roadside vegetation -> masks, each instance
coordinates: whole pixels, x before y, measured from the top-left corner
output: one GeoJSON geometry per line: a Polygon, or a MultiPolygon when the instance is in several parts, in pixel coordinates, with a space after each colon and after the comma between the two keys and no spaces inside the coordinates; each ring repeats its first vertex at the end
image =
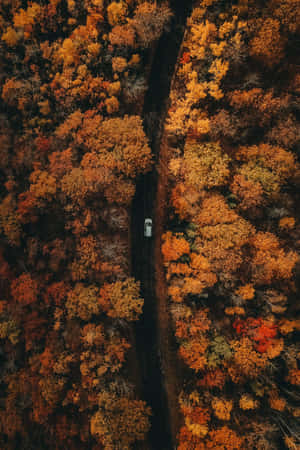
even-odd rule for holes
{"type": "Polygon", "coordinates": [[[168,221],[162,237],[162,251],[168,288],[169,304],[179,355],[185,368],[178,405],[182,415],[182,426],[178,435],[178,450],[207,449],[295,449],[299,447],[298,408],[300,373],[296,341],[299,324],[297,317],[297,290],[299,286],[299,155],[299,57],[295,44],[299,42],[300,2],[286,0],[225,2],[216,0],[205,0],[196,2],[187,24],[187,30],[171,92],[169,112],[165,127],[168,148],[166,161],[169,191],[168,204],[168,221]]]}
{"type": "Polygon", "coordinates": [[[144,439],[150,427],[150,409],[139,396],[133,383],[137,374],[131,373],[127,361],[131,346],[132,324],[141,314],[144,300],[139,295],[139,282],[130,277],[129,232],[130,205],[135,192],[135,179],[152,167],[151,150],[144,132],[141,114],[153,47],[170,19],[170,10],[166,5],[148,1],[60,0],[40,1],[2,0],[0,8],[0,93],[1,97],[0,126],[0,166],[1,188],[0,211],[1,298],[0,307],[0,335],[1,343],[0,448],[5,449],[127,449],[144,439]]]}

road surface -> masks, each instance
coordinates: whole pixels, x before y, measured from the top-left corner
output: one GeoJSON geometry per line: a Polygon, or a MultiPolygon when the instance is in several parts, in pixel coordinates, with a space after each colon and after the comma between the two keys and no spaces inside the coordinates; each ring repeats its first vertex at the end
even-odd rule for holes
{"type": "Polygon", "coordinates": [[[153,413],[151,421],[152,425],[149,435],[149,445],[152,450],[171,450],[175,448],[175,442],[172,442],[172,437],[167,395],[165,374],[161,362],[161,357],[164,350],[161,346],[158,316],[158,307],[155,292],[155,263],[154,259],[155,237],[145,238],[143,234],[145,217],[153,218],[154,235],[155,233],[155,202],[159,202],[159,198],[156,198],[158,177],[157,168],[162,131],[162,127],[165,120],[171,81],[181,44],[187,15],[191,9],[192,1],[185,2],[180,0],[171,2],[171,7],[174,12],[174,17],[169,31],[163,34],[156,49],[149,79],[149,87],[146,94],[143,113],[145,130],[149,140],[156,163],[152,171],[141,177],[137,183],[135,196],[132,204],[131,229],[132,275],[141,282],[141,293],[145,302],[142,316],[135,327],[137,356],[139,361],[142,385],[142,391],[143,399],[151,406],[153,413]]]}

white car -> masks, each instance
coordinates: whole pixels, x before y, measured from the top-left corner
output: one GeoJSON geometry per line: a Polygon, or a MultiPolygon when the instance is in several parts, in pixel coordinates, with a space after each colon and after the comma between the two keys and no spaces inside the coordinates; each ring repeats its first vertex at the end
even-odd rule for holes
{"type": "Polygon", "coordinates": [[[144,237],[152,237],[152,219],[150,218],[146,218],[144,222],[144,237]]]}

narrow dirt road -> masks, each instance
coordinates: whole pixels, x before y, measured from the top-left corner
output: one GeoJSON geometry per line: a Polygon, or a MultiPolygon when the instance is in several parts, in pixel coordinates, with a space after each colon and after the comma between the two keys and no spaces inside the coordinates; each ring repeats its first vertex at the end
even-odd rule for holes
{"type": "MultiPolygon", "coordinates": [[[[132,275],[141,282],[141,293],[145,301],[142,317],[135,326],[136,342],[136,349],[142,381],[142,392],[143,398],[151,407],[153,412],[151,429],[149,435],[149,445],[152,450],[171,450],[175,448],[175,442],[173,416],[171,409],[174,408],[174,393],[170,384],[176,384],[175,375],[176,367],[172,368],[171,353],[167,347],[169,343],[167,338],[169,323],[164,321],[164,311],[167,305],[159,306],[156,286],[158,266],[155,260],[157,253],[157,243],[160,239],[162,228],[161,219],[156,230],[156,224],[155,211],[164,205],[159,205],[160,200],[157,196],[159,150],[167,107],[171,80],[182,40],[186,18],[193,2],[179,0],[170,2],[174,15],[170,29],[161,37],[156,50],[149,79],[149,87],[146,94],[143,113],[145,130],[149,139],[156,164],[153,170],[138,180],[136,191],[132,206],[131,229],[132,275]],[[155,237],[145,238],[143,234],[144,220],[147,216],[153,219],[155,237]]],[[[159,267],[159,271],[163,272],[163,267],[159,267]]]]}

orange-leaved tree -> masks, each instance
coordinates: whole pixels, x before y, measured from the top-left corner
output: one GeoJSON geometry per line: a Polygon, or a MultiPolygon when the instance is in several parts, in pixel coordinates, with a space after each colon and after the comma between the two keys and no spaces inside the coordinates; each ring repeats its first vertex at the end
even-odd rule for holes
{"type": "Polygon", "coordinates": [[[12,281],[11,286],[11,290],[14,301],[21,303],[23,305],[28,305],[37,301],[38,297],[38,285],[37,281],[33,279],[29,273],[23,273],[17,278],[12,281]]]}
{"type": "Polygon", "coordinates": [[[133,278],[128,278],[123,281],[117,281],[111,284],[106,284],[100,289],[99,298],[99,303],[108,316],[115,318],[124,319],[130,321],[138,320],[140,314],[141,314],[144,301],[140,296],[140,283],[135,281],[133,278]]]}
{"type": "Polygon", "coordinates": [[[122,447],[123,448],[130,448],[135,441],[143,440],[150,427],[149,417],[151,413],[150,408],[146,406],[145,402],[129,398],[125,396],[117,396],[112,393],[104,392],[99,397],[99,409],[95,412],[91,418],[90,427],[92,435],[96,437],[97,441],[101,443],[105,449],[122,447]]]}

